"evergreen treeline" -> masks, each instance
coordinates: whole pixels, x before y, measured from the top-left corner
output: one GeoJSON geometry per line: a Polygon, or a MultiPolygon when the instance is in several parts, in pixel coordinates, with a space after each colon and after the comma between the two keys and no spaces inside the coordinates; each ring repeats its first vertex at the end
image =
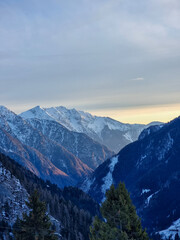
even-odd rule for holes
{"type": "Polygon", "coordinates": [[[36,188],[40,196],[40,200],[46,202],[49,210],[49,214],[55,218],[60,221],[63,227],[61,233],[64,240],[89,240],[89,228],[92,222],[92,217],[99,214],[99,205],[94,201],[86,194],[82,191],[77,188],[71,187],[67,187],[62,190],[58,188],[56,184],[52,184],[48,181],[44,181],[22,166],[13,160],[6,156],[0,153],[0,160],[6,169],[10,171],[20,182],[22,184],[29,194],[33,193],[36,188]]]}

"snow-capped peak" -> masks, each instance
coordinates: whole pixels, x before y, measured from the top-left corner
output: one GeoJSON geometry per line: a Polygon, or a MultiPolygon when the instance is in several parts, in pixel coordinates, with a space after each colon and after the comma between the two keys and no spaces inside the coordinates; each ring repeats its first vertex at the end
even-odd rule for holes
{"type": "Polygon", "coordinates": [[[5,116],[12,114],[10,115],[15,115],[15,113],[14,113],[6,107],[2,105],[0,105],[0,115],[7,115],[5,116]]]}
{"type": "Polygon", "coordinates": [[[131,126],[128,124],[124,124],[120,122],[110,118],[106,117],[100,117],[92,115],[89,113],[81,111],[79,111],[73,108],[74,109],[68,109],[62,106],[47,108],[43,108],[39,106],[36,107],[31,109],[27,111],[20,114],[20,116],[24,118],[24,119],[35,118],[41,119],[54,120],[60,123],[70,130],[72,131],[88,133],[91,135],[96,133],[101,139],[101,133],[103,129],[107,126],[110,130],[114,130],[127,131],[131,129],[131,126]]]}
{"type": "Polygon", "coordinates": [[[5,119],[3,120],[13,121],[17,116],[17,115],[6,107],[1,105],[0,108],[0,118],[5,119]]]}
{"type": "Polygon", "coordinates": [[[73,108],[74,109],[68,109],[62,106],[58,106],[60,107],[55,107],[47,108],[45,109],[48,114],[66,127],[70,130],[78,132],[85,132],[89,131],[99,135],[100,138],[101,132],[104,128],[106,125],[111,130],[121,130],[121,131],[129,129],[129,125],[123,124],[117,121],[107,117],[100,117],[92,115],[89,113],[83,111],[79,111],[73,108]]]}
{"type": "Polygon", "coordinates": [[[8,108],[2,105],[0,105],[0,111],[10,111],[8,108]]]}
{"type": "Polygon", "coordinates": [[[74,109],[68,109],[62,106],[58,106],[60,107],[56,107],[46,108],[46,111],[59,122],[69,129],[70,130],[78,132],[82,132],[83,130],[83,125],[85,118],[85,116],[82,117],[81,112],[73,108],[74,109]]]}
{"type": "Polygon", "coordinates": [[[89,113],[81,111],[74,109],[68,109],[62,106],[45,108],[38,106],[29,110],[19,115],[25,119],[30,119],[34,118],[42,120],[51,120],[55,121],[59,123],[69,130],[74,132],[83,133],[87,135],[95,141],[106,146],[113,151],[117,153],[123,147],[127,144],[137,140],[138,137],[141,131],[146,128],[146,125],[140,124],[126,124],[110,118],[108,117],[101,117],[92,115],[89,113]]]}
{"type": "Polygon", "coordinates": [[[25,119],[37,118],[38,119],[54,120],[45,110],[45,109],[40,106],[37,106],[20,114],[21,117],[25,119]]]}

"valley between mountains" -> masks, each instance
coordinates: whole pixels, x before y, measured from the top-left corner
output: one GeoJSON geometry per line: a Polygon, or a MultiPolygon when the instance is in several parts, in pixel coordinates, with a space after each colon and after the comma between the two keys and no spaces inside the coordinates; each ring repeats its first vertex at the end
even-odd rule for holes
{"type": "Polygon", "coordinates": [[[45,109],[38,106],[18,115],[1,105],[0,110],[0,133],[1,139],[0,146],[1,152],[9,156],[43,179],[48,180],[56,184],[60,187],[69,186],[74,186],[80,181],[91,174],[95,169],[107,159],[115,154],[115,146],[110,146],[109,142],[115,142],[119,139],[117,144],[120,150],[126,144],[137,139],[140,131],[148,126],[142,125],[134,125],[124,124],[108,118],[96,117],[84,112],[73,109],[69,110],[63,107],[45,109]],[[110,140],[105,136],[107,135],[111,136],[110,140]]]}
{"type": "Polygon", "coordinates": [[[68,231],[63,233],[64,239],[87,240],[90,226],[95,215],[100,215],[97,201],[100,205],[105,199],[105,193],[113,183],[116,187],[120,181],[125,183],[133,202],[142,221],[142,225],[146,228],[152,239],[174,239],[179,228],[180,210],[180,196],[179,192],[180,186],[180,117],[168,123],[153,122],[147,125],[139,124],[125,124],[107,117],[98,117],[82,111],[60,107],[43,108],[38,106],[18,115],[2,105],[0,111],[0,145],[1,161],[0,165],[1,189],[0,194],[2,211],[6,216],[5,202],[11,203],[9,199],[17,203],[11,208],[6,220],[10,219],[10,214],[21,216],[23,211],[28,211],[25,207],[24,202],[34,187],[40,189],[42,199],[49,202],[49,209],[51,216],[60,233],[64,227],[68,231]],[[77,215],[85,221],[81,220],[82,229],[77,220],[77,215]],[[72,223],[70,219],[70,211],[73,212],[72,223]],[[74,231],[70,230],[74,223],[76,224],[74,231]],[[58,206],[58,212],[54,209],[53,204],[58,206]],[[7,187],[7,196],[2,198],[7,187]],[[68,220],[62,217],[63,211],[68,220]],[[16,190],[16,196],[13,190],[12,185],[16,190]],[[29,179],[30,187],[28,186],[27,179],[29,179]],[[59,202],[58,198],[65,199],[59,202]],[[70,200],[71,206],[67,205],[70,200]]]}

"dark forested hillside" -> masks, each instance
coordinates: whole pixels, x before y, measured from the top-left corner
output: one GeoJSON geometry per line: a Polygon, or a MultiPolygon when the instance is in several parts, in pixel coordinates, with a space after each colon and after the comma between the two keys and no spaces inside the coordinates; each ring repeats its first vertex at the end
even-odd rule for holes
{"type": "Polygon", "coordinates": [[[0,161],[6,169],[10,171],[12,175],[13,175],[17,178],[27,191],[30,195],[36,188],[40,195],[41,200],[46,202],[50,213],[53,217],[61,222],[62,234],[64,240],[77,240],[75,239],[88,240],[89,228],[92,222],[92,217],[95,215],[99,215],[99,205],[94,201],[86,194],[82,191],[76,188],[72,187],[67,187],[63,190],[58,188],[55,184],[52,184],[48,181],[44,181],[36,176],[31,172],[20,165],[13,160],[6,156],[0,153],[0,161]]]}
{"type": "Polygon", "coordinates": [[[105,193],[113,182],[116,187],[120,181],[124,182],[131,195],[133,202],[137,209],[137,213],[141,217],[144,228],[145,226],[149,234],[159,232],[163,235],[164,233],[168,237],[172,234],[176,233],[177,225],[180,220],[180,195],[179,191],[180,187],[180,116],[172,121],[162,126],[150,127],[141,134],[138,141],[130,144],[121,150],[117,155],[110,159],[109,159],[97,168],[90,178],[85,180],[81,187],[85,190],[95,199],[100,202],[104,200],[105,193]]]}

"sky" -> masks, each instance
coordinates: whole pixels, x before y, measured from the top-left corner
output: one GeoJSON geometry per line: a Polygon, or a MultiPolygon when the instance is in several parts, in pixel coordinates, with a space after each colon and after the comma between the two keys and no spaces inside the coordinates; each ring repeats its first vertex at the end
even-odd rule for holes
{"type": "Polygon", "coordinates": [[[166,122],[180,115],[180,4],[180,0],[138,0],[134,1],[129,0],[7,0],[0,0],[0,104],[6,106],[17,113],[19,113],[37,105],[44,107],[61,106],[87,111],[95,115],[111,117],[123,122],[135,123],[146,123],[156,120],[166,122]]]}

